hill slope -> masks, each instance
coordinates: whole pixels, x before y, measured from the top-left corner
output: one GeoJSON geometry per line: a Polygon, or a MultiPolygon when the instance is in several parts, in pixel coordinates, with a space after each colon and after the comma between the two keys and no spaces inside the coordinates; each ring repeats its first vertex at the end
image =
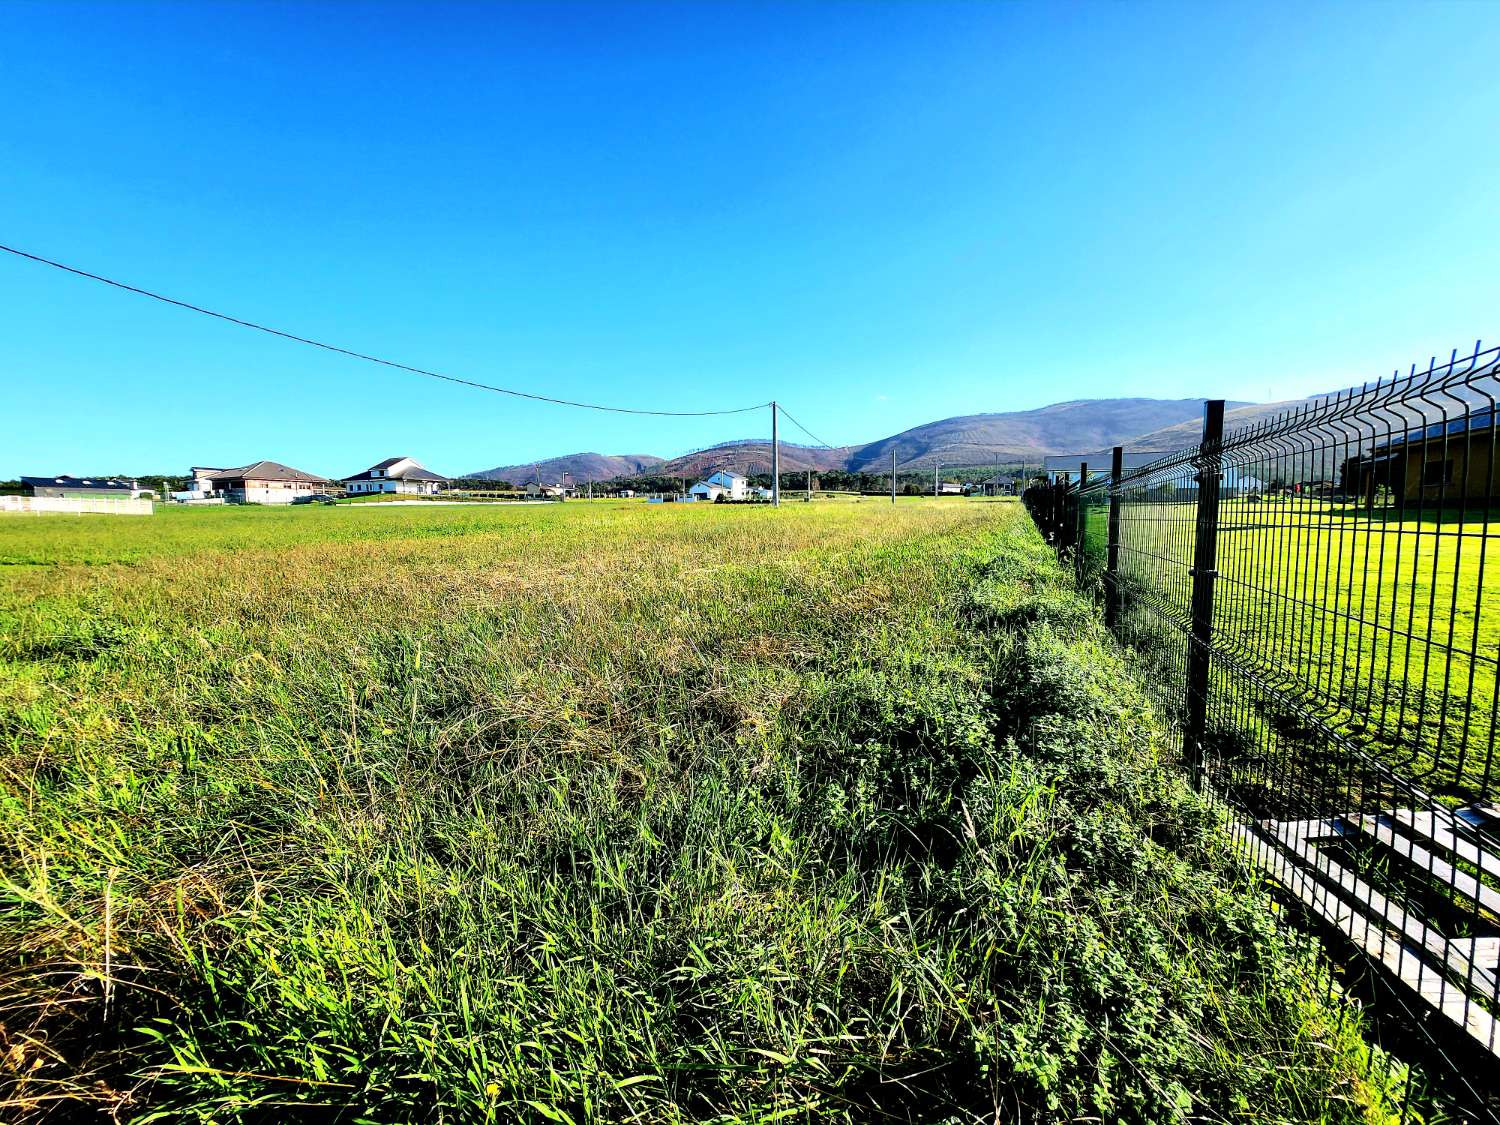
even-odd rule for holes
{"type": "MultiPolygon", "coordinates": [[[[1198,412],[1192,418],[1140,434],[1121,443],[1128,451],[1171,451],[1186,448],[1197,444],[1201,435],[1202,404],[1198,403],[1198,412]]],[[[1227,403],[1224,422],[1226,433],[1275,415],[1321,401],[1322,395],[1312,398],[1257,404],[1227,403]]]]}
{"type": "Polygon", "coordinates": [[[601,481],[634,474],[654,471],[664,459],[651,455],[607,455],[590,452],[584,452],[550,458],[536,463],[501,466],[468,474],[472,478],[494,480],[506,480],[519,486],[537,479],[538,470],[543,483],[558,483],[566,472],[571,482],[601,481]]]}
{"type": "Polygon", "coordinates": [[[850,468],[878,471],[889,463],[893,447],[900,461],[937,456],[979,463],[992,459],[1039,458],[1049,453],[1082,452],[1124,443],[1141,433],[1196,420],[1202,413],[1201,399],[1164,400],[1141,398],[1066,401],[1030,411],[962,416],[929,423],[863,446],[851,459],[850,468]]]}
{"type": "MultiPolygon", "coordinates": [[[[1137,435],[1161,433],[1183,427],[1195,434],[1203,405],[1200,399],[1121,398],[1062,402],[1033,410],[968,415],[933,421],[866,444],[827,449],[781,442],[782,471],[849,469],[879,472],[888,469],[893,450],[902,463],[937,458],[953,463],[984,464],[994,460],[1038,459],[1052,453],[1092,451],[1123,443],[1139,449],[1137,435]]],[[[770,440],[759,437],[727,442],[667,460],[653,456],[580,453],[539,461],[542,481],[557,482],[565,471],[574,483],[649,473],[698,478],[721,468],[748,473],[768,473],[771,459],[770,440]]],[[[530,463],[496,467],[469,475],[524,484],[537,476],[530,463]]]]}
{"type": "MultiPolygon", "coordinates": [[[[656,471],[665,475],[702,477],[720,469],[728,469],[744,473],[770,473],[771,443],[765,439],[746,439],[721,444],[686,454],[663,463],[656,471]]],[[[780,446],[781,468],[783,472],[816,471],[846,468],[851,454],[859,447],[845,447],[833,450],[799,445],[783,441],[780,446]]]]}

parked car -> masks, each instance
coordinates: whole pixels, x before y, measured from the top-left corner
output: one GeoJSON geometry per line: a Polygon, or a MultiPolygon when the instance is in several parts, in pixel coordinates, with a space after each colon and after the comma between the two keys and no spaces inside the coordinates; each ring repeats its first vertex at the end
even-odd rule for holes
{"type": "Polygon", "coordinates": [[[331,494],[323,493],[311,493],[294,497],[291,504],[309,504],[313,503],[331,505],[337,503],[337,498],[331,494]]]}

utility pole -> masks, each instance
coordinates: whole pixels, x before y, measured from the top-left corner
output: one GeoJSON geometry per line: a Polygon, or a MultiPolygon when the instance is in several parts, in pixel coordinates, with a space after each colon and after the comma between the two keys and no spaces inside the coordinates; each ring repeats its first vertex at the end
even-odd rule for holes
{"type": "Polygon", "coordinates": [[[934,466],[934,475],[933,495],[936,499],[939,494],[939,476],[940,462],[935,461],[934,466]]]}
{"type": "Polygon", "coordinates": [[[812,490],[811,486],[812,476],[812,469],[809,467],[807,474],[806,497],[809,502],[812,497],[812,490]]]}
{"type": "Polygon", "coordinates": [[[771,404],[772,440],[772,500],[773,506],[780,506],[780,464],[778,418],[778,404],[773,400],[771,404]]]}
{"type": "Polygon", "coordinates": [[[896,502],[897,492],[897,453],[893,446],[892,453],[891,486],[891,500],[894,506],[896,502]]]}

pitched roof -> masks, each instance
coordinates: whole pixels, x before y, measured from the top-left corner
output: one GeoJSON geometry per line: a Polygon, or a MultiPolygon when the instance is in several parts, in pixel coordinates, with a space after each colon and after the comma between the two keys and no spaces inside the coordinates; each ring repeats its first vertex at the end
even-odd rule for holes
{"type": "Polygon", "coordinates": [[[427,470],[412,458],[402,456],[388,458],[358,473],[340,479],[344,481],[352,481],[370,479],[378,479],[371,476],[376,472],[382,472],[401,462],[411,462],[411,466],[393,473],[387,473],[382,479],[446,482],[450,479],[427,470]]]}
{"type": "Polygon", "coordinates": [[[318,483],[333,483],[326,478],[305,472],[273,461],[262,460],[244,466],[214,471],[212,475],[217,478],[256,480],[282,480],[318,483]]]}
{"type": "Polygon", "coordinates": [[[43,477],[23,476],[19,478],[23,485],[34,487],[62,487],[85,488],[101,490],[134,491],[133,482],[100,478],[77,478],[66,474],[55,477],[43,477]]]}

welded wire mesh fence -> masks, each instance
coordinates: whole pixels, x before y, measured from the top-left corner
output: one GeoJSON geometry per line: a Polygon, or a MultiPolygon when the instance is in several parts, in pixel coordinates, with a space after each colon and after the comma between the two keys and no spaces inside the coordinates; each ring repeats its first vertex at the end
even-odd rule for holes
{"type": "Polygon", "coordinates": [[[1495,408],[1500,391],[1500,349],[1472,352],[1225,432],[1222,403],[1208,403],[1200,444],[1126,472],[1106,455],[1085,479],[1032,488],[1026,500],[1038,524],[1101,599],[1110,626],[1135,652],[1183,732],[1184,761],[1204,791],[1222,804],[1247,851],[1318,927],[1377,964],[1432,1046],[1482,1105],[1500,1090],[1500,825],[1495,730],[1500,691],[1500,575],[1495,408]]]}

